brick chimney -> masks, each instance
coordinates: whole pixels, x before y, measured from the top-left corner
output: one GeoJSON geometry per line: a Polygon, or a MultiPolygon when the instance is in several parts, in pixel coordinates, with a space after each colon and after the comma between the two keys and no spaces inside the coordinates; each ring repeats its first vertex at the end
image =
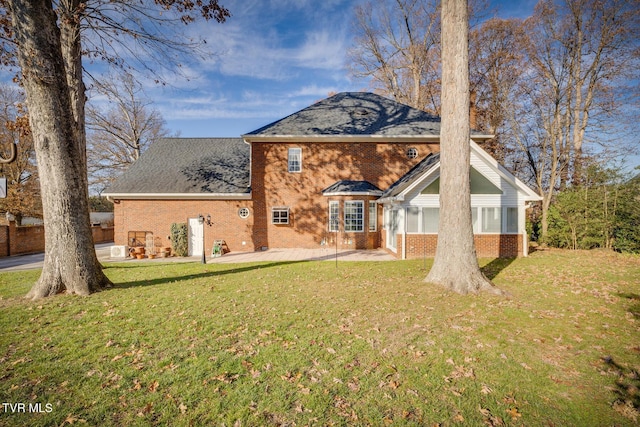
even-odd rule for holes
{"type": "Polygon", "coordinates": [[[477,123],[477,113],[476,104],[477,94],[475,90],[471,90],[470,95],[469,113],[470,123],[470,128],[473,130],[478,130],[476,129],[477,123]]]}

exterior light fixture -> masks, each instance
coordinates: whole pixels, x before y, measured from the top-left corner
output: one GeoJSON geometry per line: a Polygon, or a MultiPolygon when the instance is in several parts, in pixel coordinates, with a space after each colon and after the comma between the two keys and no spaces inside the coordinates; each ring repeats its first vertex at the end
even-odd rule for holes
{"type": "Polygon", "coordinates": [[[207,263],[206,259],[205,232],[204,225],[212,226],[213,224],[211,221],[211,215],[207,213],[206,217],[200,213],[198,217],[199,223],[203,225],[202,236],[202,258],[201,262],[202,264],[206,264],[207,263]]]}

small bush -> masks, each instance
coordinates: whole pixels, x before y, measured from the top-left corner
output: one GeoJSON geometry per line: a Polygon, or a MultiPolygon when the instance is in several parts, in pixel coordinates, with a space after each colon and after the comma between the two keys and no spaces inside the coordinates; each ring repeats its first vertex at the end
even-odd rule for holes
{"type": "Polygon", "coordinates": [[[188,227],[186,223],[173,223],[171,226],[171,241],[173,253],[178,256],[184,257],[188,256],[188,227]]]}

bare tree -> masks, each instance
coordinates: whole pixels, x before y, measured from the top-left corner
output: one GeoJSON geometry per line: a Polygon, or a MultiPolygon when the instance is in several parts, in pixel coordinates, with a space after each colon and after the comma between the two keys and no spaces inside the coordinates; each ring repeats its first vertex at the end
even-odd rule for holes
{"type": "Polygon", "coordinates": [[[163,37],[158,25],[168,16],[187,24],[199,17],[223,22],[230,13],[215,0],[193,2],[185,0],[152,0],[136,2],[97,0],[90,2],[75,0],[60,0],[55,11],[52,1],[0,0],[0,23],[4,24],[3,48],[8,49],[7,38],[15,41],[22,78],[27,97],[30,125],[34,140],[42,191],[42,200],[45,225],[45,258],[41,276],[27,296],[36,299],[64,291],[85,295],[97,291],[110,284],[96,258],[89,221],[86,158],[85,113],[84,108],[86,99],[82,71],[82,53],[92,54],[96,58],[118,63],[116,46],[122,47],[123,38],[133,42],[131,49],[138,53],[159,47],[180,49],[181,43],[171,44],[171,38],[163,37]],[[83,25],[94,24],[91,28],[104,35],[94,46],[98,50],[82,49],[83,25]]]}
{"type": "MultiPolygon", "coordinates": [[[[2,84],[0,88],[0,142],[3,152],[11,146],[16,146],[16,152],[15,161],[8,163],[0,163],[0,175],[7,178],[7,197],[0,200],[0,212],[9,212],[14,216],[19,225],[24,216],[42,217],[42,208],[40,196],[40,190],[33,143],[24,104],[24,96],[13,86],[2,84]]],[[[3,158],[9,157],[2,153],[3,158]]]]}
{"type": "Polygon", "coordinates": [[[165,127],[165,122],[160,113],[152,107],[151,101],[146,98],[141,86],[130,73],[124,72],[95,84],[96,97],[106,97],[107,103],[90,102],[87,106],[87,145],[89,184],[100,192],[118,175],[135,162],[151,142],[159,138],[169,136],[169,132],[165,127]]]}
{"type": "MultiPolygon", "coordinates": [[[[638,79],[638,40],[640,4],[637,0],[629,1],[564,0],[558,1],[545,0],[539,2],[532,17],[525,21],[526,35],[522,39],[522,49],[529,64],[515,88],[509,120],[513,139],[523,154],[538,191],[543,197],[541,215],[542,241],[546,237],[548,226],[548,211],[556,191],[581,180],[583,166],[584,146],[590,132],[592,143],[611,143],[604,147],[607,151],[614,143],[610,135],[621,136],[622,132],[614,123],[620,123],[625,97],[618,88],[630,79],[638,79]]],[[[638,95],[638,87],[629,90],[638,95]]]]}
{"type": "Polygon", "coordinates": [[[481,26],[470,32],[470,79],[472,100],[476,115],[475,129],[495,136],[493,139],[483,144],[483,148],[491,153],[497,160],[503,164],[511,163],[511,169],[517,172],[517,163],[512,162],[512,144],[508,144],[509,138],[508,118],[512,109],[515,89],[525,69],[525,55],[522,48],[523,24],[521,20],[515,19],[506,20],[494,18],[484,22],[481,26]]]}
{"type": "Polygon", "coordinates": [[[468,13],[466,0],[442,0],[442,114],[440,168],[440,210],[438,239],[434,263],[425,281],[441,285],[456,292],[464,294],[487,290],[496,293],[500,293],[479,269],[474,242],[471,209],[470,173],[469,75],[468,66],[468,13]]]}
{"type": "Polygon", "coordinates": [[[356,77],[371,79],[371,83],[376,91],[383,95],[416,108],[435,113],[439,113],[440,53],[438,0],[388,0],[374,3],[369,2],[356,8],[356,40],[353,48],[349,50],[352,72],[356,77]]]}

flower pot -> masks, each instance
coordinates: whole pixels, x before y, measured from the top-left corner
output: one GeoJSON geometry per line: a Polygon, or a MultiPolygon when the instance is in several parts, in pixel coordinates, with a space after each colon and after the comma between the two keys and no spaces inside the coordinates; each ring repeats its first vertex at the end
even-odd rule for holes
{"type": "Polygon", "coordinates": [[[148,254],[148,258],[151,259],[153,259],[157,256],[154,254],[148,254]]]}
{"type": "Polygon", "coordinates": [[[143,259],[145,257],[144,253],[138,253],[137,255],[136,253],[136,258],[139,259],[143,259]]]}

